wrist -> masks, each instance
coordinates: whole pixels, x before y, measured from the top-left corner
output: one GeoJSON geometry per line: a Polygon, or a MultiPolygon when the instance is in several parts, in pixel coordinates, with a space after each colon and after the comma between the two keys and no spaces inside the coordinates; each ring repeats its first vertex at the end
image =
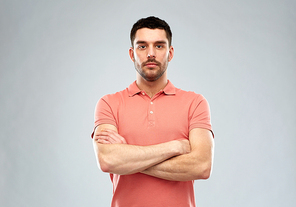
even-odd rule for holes
{"type": "Polygon", "coordinates": [[[183,154],[183,150],[182,145],[180,141],[181,140],[175,140],[171,141],[173,146],[171,148],[175,156],[183,154]]]}

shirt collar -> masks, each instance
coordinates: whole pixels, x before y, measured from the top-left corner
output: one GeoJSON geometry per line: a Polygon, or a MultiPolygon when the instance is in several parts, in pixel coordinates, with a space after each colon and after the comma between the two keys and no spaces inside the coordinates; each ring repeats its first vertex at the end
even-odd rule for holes
{"type": "Polygon", "coordinates": [[[163,88],[163,92],[167,95],[172,95],[176,94],[176,89],[174,85],[168,80],[168,82],[164,89],[163,88]]]}
{"type": "MultiPolygon", "coordinates": [[[[174,95],[176,93],[176,89],[174,85],[168,80],[168,82],[164,89],[160,91],[167,95],[174,95]]],[[[130,97],[135,95],[141,92],[141,91],[138,87],[135,80],[134,82],[133,82],[133,83],[129,85],[128,89],[128,93],[130,97]]]]}
{"type": "Polygon", "coordinates": [[[141,92],[141,91],[138,87],[135,80],[134,82],[133,82],[133,83],[129,85],[128,89],[128,93],[130,97],[135,95],[141,92]]]}

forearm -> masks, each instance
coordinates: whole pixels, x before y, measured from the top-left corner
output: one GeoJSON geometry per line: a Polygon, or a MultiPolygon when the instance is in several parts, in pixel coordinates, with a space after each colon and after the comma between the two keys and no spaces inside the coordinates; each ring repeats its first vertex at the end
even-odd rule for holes
{"type": "Polygon", "coordinates": [[[146,146],[139,146],[124,144],[101,144],[94,142],[94,146],[97,156],[98,163],[102,171],[110,173],[119,174],[131,174],[135,173],[140,172],[148,168],[164,161],[174,156],[179,155],[183,153],[179,145],[178,141],[173,141],[169,142],[156,145],[146,146]]]}
{"type": "Polygon", "coordinates": [[[214,141],[211,132],[207,130],[197,128],[190,131],[189,137],[190,141],[191,149],[190,153],[174,157],[156,165],[149,168],[142,172],[148,175],[168,180],[179,181],[186,181],[200,179],[206,179],[210,177],[211,172],[214,154],[214,141]]]}
{"type": "Polygon", "coordinates": [[[166,180],[177,181],[187,181],[201,179],[205,179],[209,178],[211,171],[212,164],[211,160],[204,160],[196,159],[196,157],[189,153],[189,154],[182,155],[174,157],[163,162],[155,165],[143,171],[142,172],[142,173],[166,180]]]}

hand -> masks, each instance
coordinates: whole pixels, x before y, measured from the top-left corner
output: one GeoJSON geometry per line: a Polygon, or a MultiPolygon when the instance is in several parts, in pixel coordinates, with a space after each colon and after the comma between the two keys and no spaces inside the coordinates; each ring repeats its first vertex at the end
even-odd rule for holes
{"type": "Polygon", "coordinates": [[[180,155],[183,154],[185,154],[190,153],[191,149],[191,147],[189,141],[190,140],[185,139],[181,139],[179,140],[175,140],[179,142],[179,145],[180,155]]]}
{"type": "Polygon", "coordinates": [[[95,134],[94,139],[97,142],[101,144],[127,144],[125,139],[116,132],[112,130],[108,129],[102,129],[101,131],[95,134]]]}

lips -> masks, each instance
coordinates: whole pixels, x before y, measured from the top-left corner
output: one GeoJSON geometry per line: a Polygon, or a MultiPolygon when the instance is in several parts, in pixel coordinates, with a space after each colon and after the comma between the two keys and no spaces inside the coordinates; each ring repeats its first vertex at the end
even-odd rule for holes
{"type": "Polygon", "coordinates": [[[154,62],[146,62],[145,65],[147,67],[154,67],[158,66],[158,63],[154,62]]]}
{"type": "Polygon", "coordinates": [[[155,63],[147,63],[146,66],[151,67],[152,66],[153,67],[158,65],[155,63]]]}

